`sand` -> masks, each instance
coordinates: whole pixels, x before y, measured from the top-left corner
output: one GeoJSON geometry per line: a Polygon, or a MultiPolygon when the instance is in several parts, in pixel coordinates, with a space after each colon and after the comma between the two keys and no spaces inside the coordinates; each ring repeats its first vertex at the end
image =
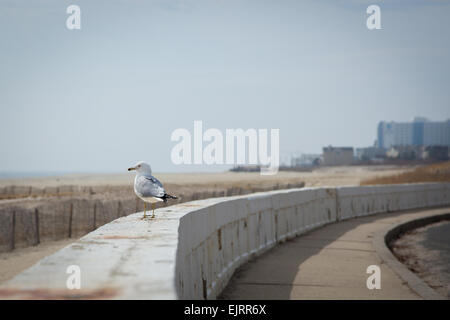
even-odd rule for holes
{"type": "Polygon", "coordinates": [[[430,239],[430,230],[447,226],[442,232],[448,234],[449,225],[450,221],[446,220],[409,231],[402,235],[397,240],[392,243],[392,248],[394,255],[412,271],[423,280],[431,287],[444,297],[450,300],[450,268],[448,263],[450,256],[450,246],[446,241],[444,234],[440,234],[436,239],[430,239]],[[432,242],[437,241],[437,243],[432,242]]]}
{"type": "MultiPolygon", "coordinates": [[[[261,175],[257,172],[228,172],[206,173],[155,173],[153,174],[165,184],[222,184],[239,185],[245,183],[268,183],[276,181],[284,182],[295,181],[304,181],[307,186],[316,186],[359,185],[361,180],[395,174],[411,169],[411,167],[405,166],[380,166],[352,166],[330,167],[322,167],[309,172],[296,172],[280,171],[275,175],[265,176],[261,175]]],[[[18,186],[28,186],[40,188],[47,187],[54,187],[67,185],[76,186],[130,186],[133,184],[134,174],[128,173],[117,173],[115,174],[72,174],[56,177],[33,178],[25,179],[21,178],[15,179],[0,179],[0,188],[13,185],[18,186]]]]}

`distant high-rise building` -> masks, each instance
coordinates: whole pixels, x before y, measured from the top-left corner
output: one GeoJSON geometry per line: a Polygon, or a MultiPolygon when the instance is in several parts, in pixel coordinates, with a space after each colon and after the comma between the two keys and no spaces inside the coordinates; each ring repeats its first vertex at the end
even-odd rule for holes
{"type": "Polygon", "coordinates": [[[381,121],[378,126],[378,147],[386,149],[396,146],[430,146],[434,145],[445,146],[450,146],[450,120],[439,122],[433,122],[421,117],[416,117],[413,122],[392,122],[381,121]]]}

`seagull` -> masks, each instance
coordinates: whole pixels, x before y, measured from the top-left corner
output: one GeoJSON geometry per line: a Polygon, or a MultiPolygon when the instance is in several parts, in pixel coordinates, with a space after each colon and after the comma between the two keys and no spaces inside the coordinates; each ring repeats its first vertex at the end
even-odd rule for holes
{"type": "Polygon", "coordinates": [[[128,171],[132,171],[134,170],[137,172],[135,178],[134,185],[134,189],[135,193],[138,197],[144,201],[144,215],[142,219],[146,219],[146,203],[150,203],[154,214],[150,217],[155,218],[154,211],[154,204],[158,202],[162,202],[166,203],[168,199],[177,199],[177,197],[166,193],[164,188],[161,182],[153,176],[150,165],[145,162],[139,162],[133,167],[128,168],[128,171]]]}

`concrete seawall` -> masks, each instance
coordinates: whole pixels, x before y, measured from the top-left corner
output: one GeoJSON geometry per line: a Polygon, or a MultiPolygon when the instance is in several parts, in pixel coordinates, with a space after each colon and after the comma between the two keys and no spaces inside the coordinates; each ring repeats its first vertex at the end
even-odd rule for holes
{"type": "Polygon", "coordinates": [[[273,191],[250,195],[194,201],[156,210],[157,219],[142,221],[139,213],[120,218],[99,228],[85,236],[75,243],[46,258],[5,284],[0,290],[0,298],[38,298],[44,296],[48,298],[84,298],[187,299],[214,299],[220,294],[235,270],[249,259],[264,252],[279,243],[326,224],[359,216],[417,208],[450,205],[450,183],[424,184],[333,188],[310,188],[273,191]],[[66,290],[67,275],[66,270],[69,265],[79,265],[81,270],[81,290],[66,290]]]}
{"type": "MultiPolygon", "coordinates": [[[[24,198],[20,201],[10,202],[3,203],[0,207],[0,252],[5,252],[20,248],[37,245],[42,242],[60,240],[70,238],[78,238],[118,218],[143,210],[143,202],[134,195],[131,187],[126,188],[109,186],[99,187],[83,187],[65,186],[41,189],[27,187],[11,186],[0,189],[0,199],[17,196],[24,198]],[[103,194],[115,190],[116,194],[103,194]],[[128,196],[118,193],[124,190],[128,196]],[[25,191],[34,192],[27,195],[25,191]],[[47,195],[42,198],[38,195],[47,195]]],[[[241,195],[257,192],[296,187],[300,188],[304,186],[303,182],[298,183],[278,184],[273,186],[265,187],[238,188],[234,187],[197,192],[178,194],[179,198],[175,200],[171,200],[169,204],[173,204],[195,200],[219,197],[241,195]]],[[[157,203],[157,208],[167,206],[162,203],[157,203]]]]}

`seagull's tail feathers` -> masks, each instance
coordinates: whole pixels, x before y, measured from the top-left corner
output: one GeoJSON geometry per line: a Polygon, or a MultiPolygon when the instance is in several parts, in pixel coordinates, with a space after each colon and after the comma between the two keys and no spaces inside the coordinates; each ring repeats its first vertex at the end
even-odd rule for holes
{"type": "Polygon", "coordinates": [[[164,194],[164,196],[162,198],[164,202],[167,202],[168,199],[178,199],[178,197],[176,196],[171,195],[167,194],[164,194]]]}

